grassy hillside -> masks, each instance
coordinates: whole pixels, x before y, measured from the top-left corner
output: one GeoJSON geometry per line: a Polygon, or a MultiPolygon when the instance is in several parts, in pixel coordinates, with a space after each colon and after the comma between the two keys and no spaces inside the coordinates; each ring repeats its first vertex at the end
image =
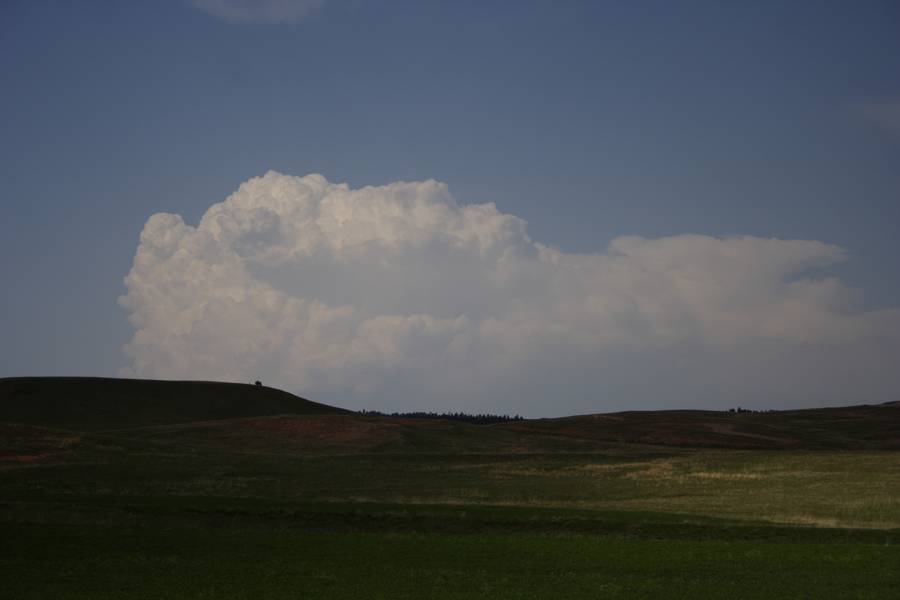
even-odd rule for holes
{"type": "Polygon", "coordinates": [[[152,426],[240,417],[285,414],[339,414],[347,411],[307,400],[273,388],[243,384],[191,381],[169,381],[68,377],[0,378],[0,422],[15,423],[81,431],[92,431],[152,426]]]}
{"type": "Polygon", "coordinates": [[[612,443],[635,443],[683,447],[753,449],[852,449],[889,450],[900,449],[900,402],[884,404],[798,410],[744,413],[698,410],[627,412],[511,422],[493,426],[499,429],[525,434],[542,433],[578,440],[612,443]]]}
{"type": "Polygon", "coordinates": [[[143,429],[134,436],[178,440],[184,445],[228,447],[232,445],[259,450],[306,452],[498,452],[598,451],[620,443],[684,448],[879,450],[900,450],[900,403],[757,413],[689,410],[628,412],[518,421],[482,426],[449,421],[369,416],[309,401],[280,390],[244,384],[209,382],[47,377],[0,379],[0,423],[12,423],[84,432],[118,429],[143,429]]]}
{"type": "Polygon", "coordinates": [[[896,452],[900,405],[745,414],[697,411],[632,412],[485,425],[361,415],[314,403],[276,390],[236,384],[45,378],[0,380],[0,582],[0,599],[57,598],[559,598],[890,598],[900,584],[900,453],[896,452]]]}

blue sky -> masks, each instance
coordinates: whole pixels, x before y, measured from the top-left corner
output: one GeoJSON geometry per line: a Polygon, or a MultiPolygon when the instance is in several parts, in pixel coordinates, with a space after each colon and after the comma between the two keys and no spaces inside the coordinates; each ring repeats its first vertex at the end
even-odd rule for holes
{"type": "Polygon", "coordinates": [[[530,238],[571,253],[598,253],[621,234],[654,238],[684,234],[816,240],[846,248],[850,260],[829,270],[849,287],[865,289],[862,308],[900,307],[900,15],[895,2],[373,2],[326,0],[297,21],[268,23],[232,22],[185,2],[55,2],[11,0],[0,6],[0,216],[0,267],[5,282],[0,327],[0,376],[51,374],[114,375],[130,361],[120,350],[134,333],[117,301],[147,218],[160,211],[181,214],[190,225],[249,178],[274,170],[293,175],[316,173],[354,187],[431,179],[443,181],[460,204],[495,202],[499,211],[527,220],[530,238]]]}

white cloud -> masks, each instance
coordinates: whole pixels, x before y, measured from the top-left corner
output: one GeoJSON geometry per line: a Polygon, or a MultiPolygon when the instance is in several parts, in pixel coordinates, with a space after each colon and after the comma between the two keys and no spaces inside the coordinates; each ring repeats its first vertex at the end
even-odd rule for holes
{"type": "Polygon", "coordinates": [[[325,0],[190,0],[191,4],[197,8],[211,15],[231,23],[252,24],[275,24],[294,23],[298,22],[322,6],[325,0]]]}
{"type": "Polygon", "coordinates": [[[123,375],[249,381],[259,378],[315,399],[349,407],[496,410],[548,415],[632,407],[757,405],[762,406],[843,403],[895,399],[900,377],[890,362],[900,348],[900,310],[866,311],[855,308],[856,293],[832,277],[808,275],[846,258],[842,248],[816,241],[686,235],[654,239],[619,237],[600,254],[571,255],[530,240],[523,219],[499,211],[493,204],[459,205],[443,184],[431,180],[352,189],[319,176],[294,177],[271,172],[246,182],[224,202],[211,206],[195,228],[173,214],[157,213],[146,223],[122,301],[136,332],[125,350],[133,362],[123,375]]]}

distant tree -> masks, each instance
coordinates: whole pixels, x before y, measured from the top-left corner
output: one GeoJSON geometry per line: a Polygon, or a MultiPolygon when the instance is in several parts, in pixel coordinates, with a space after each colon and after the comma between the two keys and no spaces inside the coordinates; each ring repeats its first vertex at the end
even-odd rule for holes
{"type": "Polygon", "coordinates": [[[262,382],[258,380],[255,381],[255,386],[260,387],[262,386],[262,382]]]}
{"type": "Polygon", "coordinates": [[[383,413],[375,410],[361,410],[359,413],[372,416],[387,416],[397,418],[438,419],[457,421],[479,425],[485,425],[513,421],[520,421],[525,419],[519,415],[512,417],[508,415],[484,414],[469,414],[461,412],[447,413],[425,412],[424,411],[383,413]]]}

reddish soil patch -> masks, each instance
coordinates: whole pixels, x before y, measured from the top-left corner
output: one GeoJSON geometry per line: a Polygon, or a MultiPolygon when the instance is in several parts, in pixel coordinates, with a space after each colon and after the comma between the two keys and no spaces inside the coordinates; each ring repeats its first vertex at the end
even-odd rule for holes
{"type": "Polygon", "coordinates": [[[40,453],[38,454],[21,454],[17,455],[13,454],[4,454],[0,455],[0,461],[16,463],[22,463],[31,464],[45,462],[57,455],[54,453],[40,453]]]}
{"type": "Polygon", "coordinates": [[[401,436],[400,426],[391,422],[349,418],[345,416],[318,415],[314,416],[293,416],[242,420],[240,424],[241,428],[285,438],[292,438],[304,442],[312,441],[327,444],[350,444],[372,446],[399,440],[401,436]]]}
{"type": "Polygon", "coordinates": [[[538,432],[590,441],[624,443],[636,443],[675,446],[749,448],[768,448],[795,445],[794,441],[786,438],[737,431],[732,423],[699,420],[693,415],[674,415],[670,413],[657,413],[628,412],[611,415],[591,415],[518,423],[505,426],[510,430],[538,432]]]}

